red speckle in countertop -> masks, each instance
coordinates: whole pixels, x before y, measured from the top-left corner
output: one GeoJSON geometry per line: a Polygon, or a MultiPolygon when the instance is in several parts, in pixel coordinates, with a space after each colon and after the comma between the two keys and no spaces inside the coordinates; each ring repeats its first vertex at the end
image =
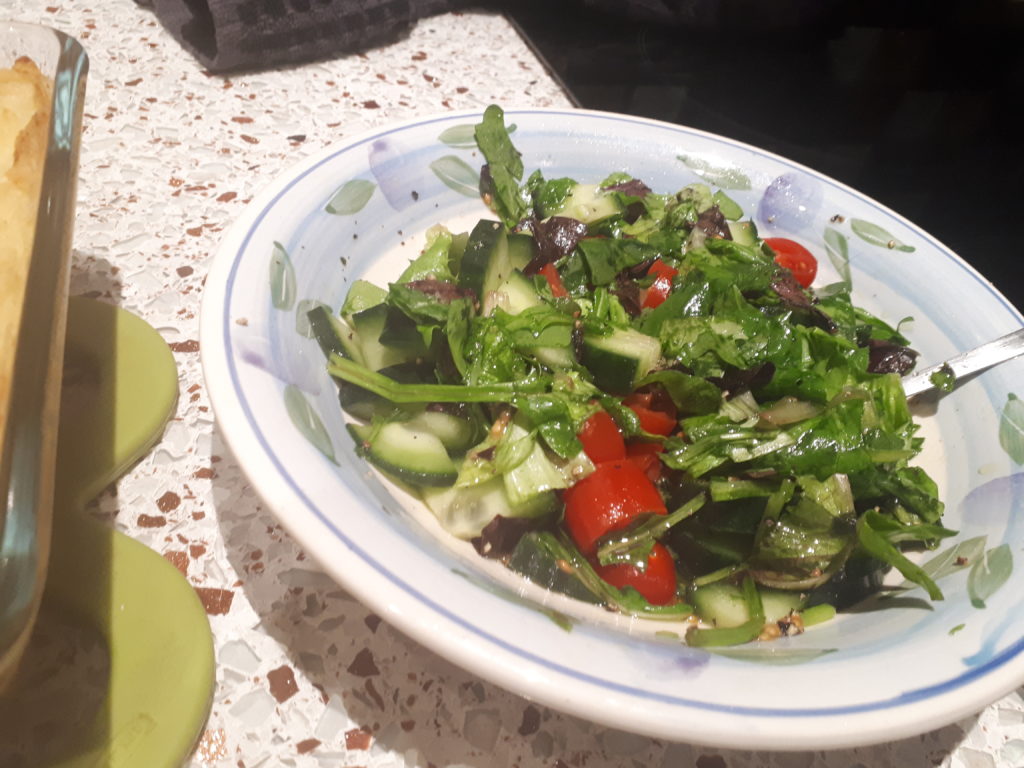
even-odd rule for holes
{"type": "Polygon", "coordinates": [[[237,193],[232,191],[228,191],[223,193],[216,198],[218,202],[229,202],[237,197],[237,193]]]}
{"type": "Polygon", "coordinates": [[[166,491],[157,501],[157,507],[163,512],[168,512],[177,508],[180,504],[181,499],[179,495],[171,491],[166,491]]]}
{"type": "Polygon", "coordinates": [[[188,556],[185,551],[176,550],[163,552],[163,557],[169,561],[172,565],[180,571],[182,575],[187,577],[188,561],[188,556]]]}
{"type": "Polygon", "coordinates": [[[412,60],[417,61],[422,61],[427,59],[427,53],[423,51],[418,51],[411,56],[412,60]]]}
{"type": "Polygon", "coordinates": [[[233,122],[241,124],[248,124],[253,122],[253,118],[246,116],[236,116],[231,118],[233,122]]]}
{"type": "Polygon", "coordinates": [[[195,589],[208,615],[223,615],[228,613],[232,605],[234,593],[230,590],[214,588],[196,587],[195,589]]]}
{"type": "Polygon", "coordinates": [[[372,743],[372,735],[366,728],[357,728],[345,732],[345,745],[348,750],[368,750],[372,743]]]}
{"type": "Polygon", "coordinates": [[[377,630],[381,622],[381,618],[374,614],[369,614],[364,618],[364,622],[371,631],[375,633],[377,630]]]}
{"type": "Polygon", "coordinates": [[[296,694],[299,690],[295,679],[293,670],[288,665],[284,665],[267,673],[270,692],[275,699],[281,704],[296,694]]]}
{"type": "Polygon", "coordinates": [[[124,83],[125,86],[133,87],[137,85],[142,82],[143,78],[139,77],[124,83]]]}
{"type": "Polygon", "coordinates": [[[204,467],[197,470],[193,473],[193,477],[197,479],[210,479],[215,478],[216,474],[212,467],[204,467]]]}
{"type": "Polygon", "coordinates": [[[312,751],[321,744],[320,740],[313,738],[309,738],[296,744],[296,752],[301,755],[306,754],[312,751]]]}
{"type": "Polygon", "coordinates": [[[189,553],[192,559],[197,559],[206,553],[207,550],[204,544],[191,544],[189,547],[189,553]]]}
{"type": "Polygon", "coordinates": [[[369,109],[377,109],[381,106],[374,100],[368,100],[362,102],[362,107],[369,109]]]}
{"type": "Polygon", "coordinates": [[[259,139],[255,137],[243,134],[239,137],[244,141],[251,144],[259,144],[259,139]]]}
{"type": "Polygon", "coordinates": [[[167,523],[165,516],[152,516],[144,513],[139,515],[136,521],[137,526],[141,528],[154,528],[161,527],[167,523]]]}
{"type": "Polygon", "coordinates": [[[169,348],[174,352],[187,352],[191,353],[198,352],[200,348],[198,340],[191,339],[181,342],[168,343],[169,348]]]}

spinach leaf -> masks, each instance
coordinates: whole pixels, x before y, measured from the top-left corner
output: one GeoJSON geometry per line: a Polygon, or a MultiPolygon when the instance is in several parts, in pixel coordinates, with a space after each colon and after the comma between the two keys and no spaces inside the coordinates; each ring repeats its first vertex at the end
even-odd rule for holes
{"type": "Polygon", "coordinates": [[[510,139],[504,123],[504,111],[496,105],[491,105],[486,108],[481,123],[475,126],[474,134],[478,145],[487,162],[487,169],[490,180],[490,192],[493,196],[493,206],[507,227],[513,228],[521,221],[527,212],[528,207],[520,188],[519,183],[523,174],[523,164],[520,154],[515,148],[510,139]]]}

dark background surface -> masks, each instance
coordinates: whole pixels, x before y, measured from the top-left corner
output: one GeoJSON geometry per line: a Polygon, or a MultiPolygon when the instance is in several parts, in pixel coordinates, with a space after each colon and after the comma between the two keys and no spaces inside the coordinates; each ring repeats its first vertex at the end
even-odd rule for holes
{"type": "Polygon", "coordinates": [[[648,11],[624,13],[614,0],[543,1],[522,0],[505,9],[581,106],[666,120],[743,141],[793,159],[862,191],[915,222],[967,260],[1021,310],[1024,303],[1024,117],[1024,0],[964,3],[924,2],[850,2],[782,0],[777,5],[757,0],[643,0],[648,11]],[[683,20],[664,9],[684,5],[692,12],[683,20]]]}

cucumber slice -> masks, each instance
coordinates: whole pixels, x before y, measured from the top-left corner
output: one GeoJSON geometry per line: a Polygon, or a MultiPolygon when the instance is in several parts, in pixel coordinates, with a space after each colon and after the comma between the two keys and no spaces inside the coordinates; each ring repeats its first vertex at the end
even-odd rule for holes
{"type": "Polygon", "coordinates": [[[400,422],[393,422],[380,425],[347,425],[357,445],[357,452],[383,471],[401,481],[414,486],[450,486],[455,482],[458,472],[444,445],[438,437],[426,431],[417,429],[400,422]]]}
{"type": "Polygon", "coordinates": [[[539,362],[555,370],[564,370],[572,368],[576,362],[571,349],[568,347],[538,347],[533,349],[533,355],[539,362]]]}
{"type": "Polygon", "coordinates": [[[592,374],[596,385],[608,392],[615,394],[628,394],[636,388],[638,382],[653,369],[661,358],[661,345],[658,339],[631,329],[615,329],[612,333],[604,336],[585,334],[583,340],[581,362],[592,374]]]}
{"type": "Polygon", "coordinates": [[[473,291],[476,296],[481,298],[489,291],[496,290],[508,277],[512,270],[508,252],[508,244],[505,230],[500,222],[488,220],[480,220],[472,230],[461,260],[458,279],[460,287],[473,291]]]}
{"type": "Polygon", "coordinates": [[[733,241],[739,244],[750,246],[756,246],[758,236],[756,227],[752,221],[729,221],[727,222],[733,241]]]}
{"type": "Polygon", "coordinates": [[[495,292],[497,298],[495,303],[499,305],[509,313],[515,315],[531,307],[541,304],[542,300],[530,279],[526,277],[518,270],[513,270],[495,292]]]}
{"type": "Polygon", "coordinates": [[[324,305],[318,305],[306,314],[313,334],[325,356],[330,359],[331,354],[337,354],[351,359],[360,364],[365,364],[358,338],[354,330],[345,322],[332,314],[330,310],[324,305]]]}
{"type": "Polygon", "coordinates": [[[360,279],[353,282],[348,292],[340,313],[347,322],[351,322],[352,316],[358,312],[368,309],[384,302],[387,296],[387,291],[365,280],[360,279]]]}
{"type": "Polygon", "coordinates": [[[536,584],[556,592],[593,604],[601,604],[603,600],[586,587],[580,578],[566,568],[561,546],[550,532],[529,532],[522,537],[509,559],[508,567],[536,584]]]}
{"type": "Polygon", "coordinates": [[[410,354],[409,350],[381,343],[380,338],[387,319],[388,309],[385,304],[379,304],[353,314],[350,322],[358,338],[364,365],[371,370],[378,371],[384,368],[409,361],[415,358],[415,354],[410,354]]]}
{"type": "Polygon", "coordinates": [[[552,215],[568,217],[590,224],[622,213],[621,209],[615,197],[607,193],[597,185],[589,184],[577,184],[558,209],[554,211],[552,215]]]}
{"type": "Polygon", "coordinates": [[[537,247],[536,242],[532,235],[521,233],[512,233],[507,236],[509,260],[513,268],[522,271],[533,259],[537,253],[537,247]]]}
{"type": "Polygon", "coordinates": [[[484,527],[498,515],[508,518],[537,518],[552,514],[558,509],[558,500],[554,493],[538,495],[527,504],[513,505],[507,495],[501,478],[494,479],[468,488],[424,488],[421,492],[424,502],[447,532],[461,539],[471,539],[480,535],[484,527]]]}
{"type": "MultiPolygon", "coordinates": [[[[689,599],[694,606],[696,614],[704,621],[718,628],[728,628],[740,626],[749,620],[749,612],[740,586],[727,582],[716,582],[690,590],[689,599]]],[[[758,587],[764,609],[766,623],[774,623],[803,606],[804,599],[801,593],[781,590],[776,590],[758,587]]]]}
{"type": "Polygon", "coordinates": [[[450,453],[462,453],[469,449],[480,439],[481,435],[476,423],[471,417],[458,415],[447,411],[426,410],[404,423],[408,426],[418,430],[424,430],[436,436],[450,453]]]}

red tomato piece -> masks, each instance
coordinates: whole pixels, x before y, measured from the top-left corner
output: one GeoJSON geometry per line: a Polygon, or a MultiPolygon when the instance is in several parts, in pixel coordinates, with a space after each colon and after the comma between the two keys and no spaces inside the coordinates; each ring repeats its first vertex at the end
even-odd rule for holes
{"type": "Polygon", "coordinates": [[[657,277],[665,277],[671,280],[678,274],[678,270],[669,265],[661,259],[655,259],[648,269],[647,274],[657,277]]]}
{"type": "Polygon", "coordinates": [[[657,482],[661,475],[662,464],[658,454],[664,451],[664,447],[660,443],[644,441],[639,441],[626,444],[626,457],[640,467],[652,482],[657,482]]]}
{"type": "Polygon", "coordinates": [[[622,460],[626,455],[625,445],[622,434],[614,420],[606,411],[600,410],[591,415],[584,423],[578,435],[587,456],[596,464],[608,461],[622,460]]]}
{"type": "Polygon", "coordinates": [[[775,254],[775,261],[781,266],[791,271],[798,282],[805,288],[810,286],[816,275],[818,267],[817,259],[804,246],[788,238],[772,237],[764,241],[775,254]]]}
{"type": "Polygon", "coordinates": [[[639,419],[641,428],[647,433],[668,436],[675,428],[677,424],[676,420],[671,416],[663,412],[639,406],[630,406],[639,419]]]}
{"type": "Polygon", "coordinates": [[[673,432],[677,426],[676,416],[674,406],[671,413],[660,408],[651,407],[654,401],[652,393],[635,393],[624,398],[623,403],[633,411],[639,419],[641,428],[647,433],[667,436],[673,432]]]}
{"type": "Polygon", "coordinates": [[[541,267],[539,271],[546,279],[549,285],[554,298],[564,298],[569,295],[562,282],[558,272],[553,263],[549,263],[541,267]]]}
{"type": "Polygon", "coordinates": [[[569,534],[584,555],[593,555],[598,540],[610,531],[621,528],[642,514],[667,514],[665,503],[657,489],[641,468],[628,459],[597,464],[596,469],[564,492],[563,497],[565,504],[564,521],[569,534]]]}
{"type": "Polygon", "coordinates": [[[647,274],[655,277],[654,281],[645,291],[642,303],[642,308],[654,308],[663,303],[671,291],[673,279],[679,272],[660,259],[656,259],[649,268],[647,274]]]}
{"type": "Polygon", "coordinates": [[[670,552],[659,542],[655,542],[647,561],[646,567],[642,570],[628,564],[619,564],[604,566],[598,565],[596,569],[598,573],[606,582],[620,589],[630,586],[637,590],[652,605],[667,605],[677,596],[677,579],[674,560],[670,552]]]}

